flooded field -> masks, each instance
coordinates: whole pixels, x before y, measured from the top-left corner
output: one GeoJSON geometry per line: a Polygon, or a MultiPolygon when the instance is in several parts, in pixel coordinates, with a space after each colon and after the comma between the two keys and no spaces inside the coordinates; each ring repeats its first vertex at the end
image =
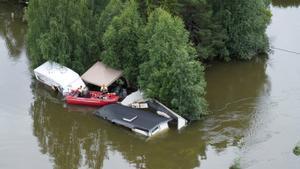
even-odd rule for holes
{"type": "Polygon", "coordinates": [[[151,139],[146,139],[131,132],[95,117],[92,112],[96,109],[74,106],[67,106],[63,101],[61,96],[37,82],[32,75],[32,71],[25,45],[26,24],[23,20],[23,7],[10,2],[0,2],[0,92],[1,96],[0,103],[0,169],[48,168],[65,169],[89,168],[106,169],[117,168],[128,169],[132,168],[167,169],[228,169],[236,159],[240,161],[242,168],[253,169],[298,169],[300,165],[300,158],[293,154],[293,148],[300,139],[300,24],[300,2],[274,0],[274,4],[271,8],[273,16],[272,21],[267,31],[273,49],[267,57],[247,62],[214,63],[208,67],[206,72],[207,86],[207,99],[210,106],[210,115],[178,132],[172,129],[151,139]],[[14,12],[14,18],[10,15],[14,12]]]}

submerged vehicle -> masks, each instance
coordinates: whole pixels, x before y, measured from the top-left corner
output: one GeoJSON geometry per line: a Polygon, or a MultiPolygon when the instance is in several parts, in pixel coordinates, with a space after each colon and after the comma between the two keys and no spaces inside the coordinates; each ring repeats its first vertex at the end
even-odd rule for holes
{"type": "Polygon", "coordinates": [[[110,104],[116,103],[119,99],[119,96],[114,93],[104,93],[97,91],[89,91],[85,96],[81,96],[79,92],[75,91],[74,91],[65,97],[66,102],[69,104],[81,105],[90,106],[104,106],[110,104]]]}

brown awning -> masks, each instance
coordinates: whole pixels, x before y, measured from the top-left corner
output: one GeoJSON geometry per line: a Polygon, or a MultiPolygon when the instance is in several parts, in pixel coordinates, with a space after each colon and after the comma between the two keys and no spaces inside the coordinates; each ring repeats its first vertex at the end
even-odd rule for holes
{"type": "Polygon", "coordinates": [[[116,70],[110,67],[109,67],[101,62],[98,61],[81,76],[82,79],[86,82],[94,85],[99,86],[103,85],[108,86],[110,85],[122,76],[122,71],[116,70]]]}

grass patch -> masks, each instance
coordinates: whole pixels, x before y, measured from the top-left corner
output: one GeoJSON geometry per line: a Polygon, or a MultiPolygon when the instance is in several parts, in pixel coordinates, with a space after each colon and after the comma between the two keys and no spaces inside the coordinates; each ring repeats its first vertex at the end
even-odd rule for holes
{"type": "Polygon", "coordinates": [[[239,157],[238,159],[235,159],[233,164],[231,165],[229,169],[241,169],[240,161],[239,157]]]}
{"type": "Polygon", "coordinates": [[[296,145],[293,151],[295,155],[300,156],[300,140],[296,145]]]}

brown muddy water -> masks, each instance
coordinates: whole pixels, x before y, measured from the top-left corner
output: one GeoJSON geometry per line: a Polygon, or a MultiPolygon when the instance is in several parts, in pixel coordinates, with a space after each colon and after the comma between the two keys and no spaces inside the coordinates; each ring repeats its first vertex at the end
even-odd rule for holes
{"type": "MultiPolygon", "coordinates": [[[[124,129],[97,118],[92,115],[93,110],[82,107],[67,106],[62,101],[60,96],[35,81],[30,70],[25,45],[26,24],[22,22],[21,6],[0,2],[0,93],[1,97],[0,102],[0,169],[18,169],[49,168],[66,169],[89,168],[118,169],[138,168],[161,169],[228,169],[235,159],[239,159],[242,167],[249,169],[300,169],[300,158],[294,155],[292,151],[295,145],[300,139],[300,54],[276,50],[271,53],[267,59],[257,59],[249,62],[216,63],[207,69],[206,77],[208,84],[207,99],[210,105],[211,114],[202,120],[187,127],[179,132],[172,129],[160,135],[148,140],[124,129]],[[11,12],[15,12],[15,18],[11,20],[11,12]]],[[[272,22],[267,31],[272,46],[300,53],[300,8],[293,2],[291,7],[285,0],[282,6],[278,0],[271,9],[273,14],[272,22]]]]}

